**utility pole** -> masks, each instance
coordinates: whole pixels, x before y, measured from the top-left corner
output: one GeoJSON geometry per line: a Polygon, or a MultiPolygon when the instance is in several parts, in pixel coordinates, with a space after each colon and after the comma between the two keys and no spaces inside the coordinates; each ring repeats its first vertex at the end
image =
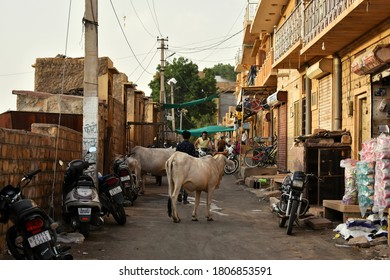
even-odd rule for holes
{"type": "MultiPolygon", "coordinates": [[[[171,109],[172,121],[172,130],[174,134],[175,132],[175,108],[173,108],[171,109]]],[[[174,90],[173,86],[174,82],[172,81],[170,81],[171,93],[171,104],[174,104],[174,90]]]]}
{"type": "Polygon", "coordinates": [[[160,41],[160,46],[161,47],[157,48],[161,50],[160,71],[160,104],[161,108],[160,117],[160,121],[162,124],[158,127],[160,127],[159,132],[160,144],[163,144],[165,140],[165,116],[164,111],[163,104],[166,103],[165,87],[165,78],[164,74],[165,68],[165,62],[164,53],[165,49],[167,49],[165,46],[165,41],[169,41],[167,37],[166,39],[157,37],[157,40],[160,41]]]}
{"type": "Polygon", "coordinates": [[[84,156],[87,153],[90,147],[96,147],[97,152],[91,154],[90,161],[96,162],[96,167],[93,175],[91,174],[97,184],[97,173],[99,170],[99,166],[98,155],[100,151],[98,145],[99,124],[98,121],[99,117],[98,110],[98,0],[85,0],[85,13],[83,21],[85,32],[85,49],[84,72],[84,86],[83,109],[83,145],[82,150],[84,156]]]}
{"type": "MultiPolygon", "coordinates": [[[[173,106],[174,102],[174,84],[178,83],[176,82],[178,81],[174,78],[171,78],[168,82],[170,83],[171,95],[171,103],[173,106]]],[[[176,126],[175,119],[175,108],[173,108],[171,109],[172,121],[172,129],[173,135],[175,135],[176,126]]],[[[173,140],[176,141],[176,137],[174,136],[173,136],[173,140]]]]}

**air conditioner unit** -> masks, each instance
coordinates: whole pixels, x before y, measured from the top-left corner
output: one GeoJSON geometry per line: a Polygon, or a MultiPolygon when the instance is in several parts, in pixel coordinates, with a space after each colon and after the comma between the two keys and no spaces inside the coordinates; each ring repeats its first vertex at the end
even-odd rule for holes
{"type": "Polygon", "coordinates": [[[322,59],[308,68],[306,74],[310,79],[320,79],[325,76],[331,73],[332,73],[332,59],[322,59]]]}

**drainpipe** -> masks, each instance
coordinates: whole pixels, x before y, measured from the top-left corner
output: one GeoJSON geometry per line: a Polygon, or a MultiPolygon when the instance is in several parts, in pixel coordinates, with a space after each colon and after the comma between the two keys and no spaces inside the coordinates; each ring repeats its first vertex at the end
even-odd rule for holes
{"type": "MultiPolygon", "coordinates": [[[[312,83],[310,78],[306,75],[305,78],[305,85],[306,97],[305,120],[305,134],[310,136],[312,128],[312,123],[311,100],[311,95],[312,83]]],[[[309,67],[310,66],[306,65],[306,74],[309,67]]]]}
{"type": "Polygon", "coordinates": [[[334,116],[333,129],[336,130],[341,130],[342,112],[342,69],[341,60],[339,56],[334,54],[333,59],[333,70],[334,76],[333,74],[334,81],[333,85],[334,99],[334,116]]]}

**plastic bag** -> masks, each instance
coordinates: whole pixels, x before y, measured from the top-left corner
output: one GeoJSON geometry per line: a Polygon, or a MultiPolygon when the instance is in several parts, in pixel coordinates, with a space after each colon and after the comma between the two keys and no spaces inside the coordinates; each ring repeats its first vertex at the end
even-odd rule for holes
{"type": "Polygon", "coordinates": [[[342,203],[345,205],[356,205],[358,201],[358,191],[356,183],[356,166],[357,160],[351,159],[345,159],[340,161],[340,166],[344,168],[345,168],[345,177],[344,175],[345,181],[345,190],[344,195],[342,199],[342,203]]]}
{"type": "Polygon", "coordinates": [[[375,162],[363,161],[357,162],[356,167],[356,182],[358,190],[358,197],[359,207],[361,212],[361,216],[364,217],[368,208],[372,207],[374,203],[374,195],[375,191],[374,187],[375,183],[375,162]]]}
{"type": "Polygon", "coordinates": [[[385,159],[390,159],[390,137],[385,135],[384,132],[377,137],[377,142],[375,146],[375,152],[376,160],[385,159]]]}

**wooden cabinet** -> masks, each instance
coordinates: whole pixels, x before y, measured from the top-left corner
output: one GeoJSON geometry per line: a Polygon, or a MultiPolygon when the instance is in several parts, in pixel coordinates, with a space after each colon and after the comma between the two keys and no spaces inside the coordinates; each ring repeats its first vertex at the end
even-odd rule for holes
{"type": "Polygon", "coordinates": [[[351,150],[349,146],[328,146],[324,147],[319,146],[315,147],[306,147],[306,173],[312,173],[319,177],[316,179],[311,177],[306,190],[310,204],[322,205],[322,200],[341,200],[344,194],[345,187],[344,184],[344,168],[340,168],[340,161],[343,159],[350,158],[351,150]]]}

